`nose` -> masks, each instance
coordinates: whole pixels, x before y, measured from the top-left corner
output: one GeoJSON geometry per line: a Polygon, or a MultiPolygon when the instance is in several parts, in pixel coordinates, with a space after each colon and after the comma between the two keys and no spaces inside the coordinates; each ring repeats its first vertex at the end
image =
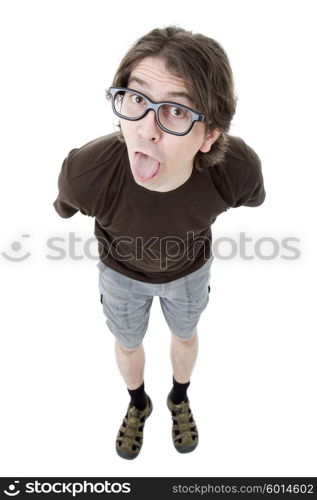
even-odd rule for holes
{"type": "Polygon", "coordinates": [[[136,122],[138,125],[138,134],[141,139],[156,142],[159,140],[163,131],[160,128],[157,123],[155,114],[154,110],[149,110],[145,116],[141,119],[136,122]]]}

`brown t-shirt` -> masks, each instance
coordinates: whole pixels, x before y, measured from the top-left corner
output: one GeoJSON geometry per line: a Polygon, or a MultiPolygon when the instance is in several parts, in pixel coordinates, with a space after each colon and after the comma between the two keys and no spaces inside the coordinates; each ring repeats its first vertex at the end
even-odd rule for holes
{"type": "Polygon", "coordinates": [[[131,172],[126,145],[117,139],[117,134],[113,133],[99,138],[71,151],[63,163],[58,180],[59,194],[53,206],[62,218],[69,218],[79,211],[84,214],[95,218],[95,235],[98,241],[98,248],[100,260],[109,267],[136,280],[152,283],[163,283],[180,278],[200,268],[211,255],[211,226],[219,214],[231,207],[247,206],[254,207],[263,203],[265,196],[260,160],[254,151],[240,138],[228,135],[229,145],[224,161],[201,172],[194,168],[188,180],[177,188],[167,192],[152,191],[136,183],[131,172]]]}

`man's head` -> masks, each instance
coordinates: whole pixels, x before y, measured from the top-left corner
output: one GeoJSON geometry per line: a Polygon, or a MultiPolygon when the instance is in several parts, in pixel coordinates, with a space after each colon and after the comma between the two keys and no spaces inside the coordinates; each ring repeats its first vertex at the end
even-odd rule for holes
{"type": "MultiPolygon", "coordinates": [[[[195,34],[176,27],[169,27],[162,29],[155,29],[138,40],[131,48],[122,60],[113,80],[113,86],[133,89],[140,92],[156,103],[162,101],[171,101],[188,107],[205,116],[205,122],[195,122],[189,133],[183,136],[172,135],[162,130],[156,121],[154,111],[149,111],[142,119],[135,121],[121,120],[121,130],[128,149],[130,163],[133,153],[138,149],[151,155],[164,165],[166,172],[177,173],[177,166],[193,164],[200,169],[212,166],[222,160],[226,144],[225,132],[229,130],[231,121],[235,111],[236,101],[234,93],[232,73],[227,56],[221,46],[215,41],[201,34],[195,34]]],[[[164,174],[163,169],[160,175],[164,174]]]]}

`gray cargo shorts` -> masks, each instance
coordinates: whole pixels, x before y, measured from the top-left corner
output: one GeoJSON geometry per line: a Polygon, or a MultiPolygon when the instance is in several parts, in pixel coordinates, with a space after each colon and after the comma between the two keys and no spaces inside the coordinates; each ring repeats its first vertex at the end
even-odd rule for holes
{"type": "Polygon", "coordinates": [[[171,332],[181,339],[188,339],[194,334],[201,314],[208,304],[210,288],[210,269],[213,259],[213,255],[202,267],[190,274],[178,279],[162,284],[155,284],[144,282],[130,278],[108,267],[99,260],[97,264],[99,271],[99,283],[100,299],[106,319],[106,324],[121,345],[128,349],[135,349],[141,344],[147,330],[153,297],[158,295],[163,314],[171,332]]]}

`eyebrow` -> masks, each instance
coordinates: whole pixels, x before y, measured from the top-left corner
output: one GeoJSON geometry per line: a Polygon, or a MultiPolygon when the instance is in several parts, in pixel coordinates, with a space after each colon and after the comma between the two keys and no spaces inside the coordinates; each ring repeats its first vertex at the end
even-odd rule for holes
{"type": "MultiPolygon", "coordinates": [[[[175,91],[177,92],[167,92],[166,96],[169,97],[183,97],[187,99],[188,99],[189,102],[193,102],[192,101],[188,93],[179,91],[175,91]]],[[[144,87],[149,88],[149,85],[143,80],[135,76],[132,76],[128,84],[129,85],[134,82],[144,87]]]]}

